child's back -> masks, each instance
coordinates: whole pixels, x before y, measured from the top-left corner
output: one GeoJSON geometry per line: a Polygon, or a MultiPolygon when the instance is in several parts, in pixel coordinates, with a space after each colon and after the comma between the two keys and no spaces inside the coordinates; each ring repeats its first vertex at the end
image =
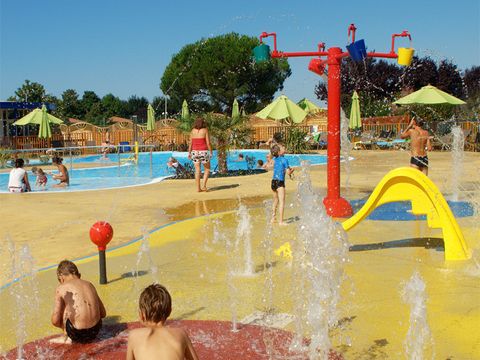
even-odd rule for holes
{"type": "Polygon", "coordinates": [[[100,303],[98,295],[93,284],[85,280],[79,279],[71,279],[58,286],[57,293],[63,300],[65,305],[65,312],[67,319],[69,319],[74,327],[78,329],[84,329],[92,327],[97,324],[102,317],[103,313],[102,306],[100,303]]]}
{"type": "Polygon", "coordinates": [[[56,288],[54,309],[51,320],[53,325],[63,329],[72,341],[81,343],[93,341],[102,327],[102,320],[106,315],[105,308],[92,283],[81,279],[81,275],[73,262],[64,259],[59,265],[57,269],[57,278],[60,284],[56,288]]]}
{"type": "Polygon", "coordinates": [[[164,359],[173,360],[194,359],[191,349],[192,346],[184,330],[177,328],[171,328],[161,326],[163,327],[147,327],[133,330],[130,334],[129,339],[129,344],[133,349],[133,353],[134,359],[164,359]]]}

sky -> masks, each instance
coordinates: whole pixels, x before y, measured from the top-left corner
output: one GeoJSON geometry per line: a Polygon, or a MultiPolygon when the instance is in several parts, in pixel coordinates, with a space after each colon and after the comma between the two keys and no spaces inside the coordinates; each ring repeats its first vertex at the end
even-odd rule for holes
{"type": "MultiPolygon", "coordinates": [[[[480,64],[480,0],[434,1],[408,0],[386,1],[288,1],[284,0],[242,1],[217,0],[213,1],[95,0],[0,0],[0,101],[5,100],[28,79],[43,84],[48,93],[59,97],[67,89],[75,89],[81,96],[85,90],[91,90],[101,96],[111,93],[125,100],[132,95],[143,96],[149,100],[162,95],[159,85],[162,74],[172,57],[184,46],[202,39],[233,32],[257,37],[264,31],[277,33],[278,51],[316,51],[318,42],[325,42],[327,47],[340,47],[344,49],[348,42],[347,29],[351,22],[357,27],[356,39],[365,39],[368,51],[389,52],[392,34],[407,30],[412,34],[413,46],[418,56],[430,55],[435,61],[452,60],[461,70],[480,64]]],[[[290,58],[292,74],[286,81],[282,92],[296,102],[305,97],[315,100],[314,87],[319,81],[319,76],[307,70],[310,58],[290,58]]],[[[396,47],[409,47],[408,40],[398,38],[396,47]]]]}

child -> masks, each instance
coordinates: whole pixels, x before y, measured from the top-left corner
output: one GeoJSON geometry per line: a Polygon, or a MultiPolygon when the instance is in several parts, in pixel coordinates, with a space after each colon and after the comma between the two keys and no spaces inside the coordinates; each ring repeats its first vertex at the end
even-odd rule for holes
{"type": "Polygon", "coordinates": [[[166,327],[165,323],[171,312],[171,298],[166,288],[158,284],[152,284],[143,290],[140,296],[139,303],[139,315],[141,320],[145,327],[143,328],[132,330],[129,335],[127,351],[127,360],[140,359],[176,359],[180,360],[187,359],[197,360],[198,357],[188,336],[183,329],[166,327]]]}
{"type": "Polygon", "coordinates": [[[294,170],[290,167],[287,159],[283,155],[284,151],[280,147],[280,146],[276,144],[271,147],[271,153],[273,157],[274,162],[273,171],[273,178],[271,184],[271,188],[274,193],[273,195],[274,197],[271,222],[275,223],[277,205],[279,208],[279,218],[278,223],[283,226],[287,224],[283,222],[284,207],[285,199],[285,173],[287,172],[290,177],[294,170]]]}
{"type": "Polygon", "coordinates": [[[262,169],[264,165],[264,163],[262,159],[259,159],[257,162],[257,168],[262,169]]]}
{"type": "Polygon", "coordinates": [[[262,168],[266,170],[272,169],[274,164],[271,153],[267,153],[266,158],[266,162],[263,164],[262,168]]]}
{"type": "MultiPolygon", "coordinates": [[[[66,260],[62,260],[58,266],[57,271],[57,278],[60,284],[58,285],[56,290],[54,310],[51,319],[53,325],[63,329],[72,342],[83,343],[88,343],[95,339],[102,326],[102,319],[107,315],[103,304],[97,293],[95,288],[90,282],[80,279],[81,275],[73,262],[66,260]]],[[[59,342],[58,338],[52,342],[59,342]]]]}
{"type": "MultiPolygon", "coordinates": [[[[38,168],[35,173],[37,177],[36,180],[36,186],[38,186],[45,187],[47,183],[48,179],[44,171],[40,168],[38,168]]],[[[33,167],[32,170],[33,172],[33,167]]]]}

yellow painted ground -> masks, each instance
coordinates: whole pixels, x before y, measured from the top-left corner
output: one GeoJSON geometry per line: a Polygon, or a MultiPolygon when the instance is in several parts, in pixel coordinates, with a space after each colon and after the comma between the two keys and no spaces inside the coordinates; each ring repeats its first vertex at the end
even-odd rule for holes
{"type": "MultiPolygon", "coordinates": [[[[168,287],[174,299],[173,318],[230,320],[234,310],[240,320],[256,311],[265,310],[264,255],[261,243],[265,233],[265,215],[262,201],[270,196],[268,187],[270,174],[236,178],[213,179],[210,184],[214,191],[203,194],[193,193],[193,181],[172,181],[144,187],[96,192],[30,195],[0,195],[0,216],[2,220],[1,283],[5,284],[11,276],[13,247],[18,257],[21,246],[28,244],[37,268],[53,265],[63,258],[77,258],[95,253],[95,249],[88,239],[88,228],[97,220],[108,219],[115,229],[113,245],[125,243],[164,224],[171,224],[146,237],[150,250],[145,253],[146,243],[141,241],[107,252],[109,285],[96,286],[106,304],[110,322],[136,321],[138,294],[145,285],[157,280],[168,287]],[[235,241],[237,222],[233,213],[224,212],[238,207],[238,196],[250,209],[254,224],[252,238],[256,275],[252,277],[234,277],[229,286],[227,272],[242,263],[238,256],[227,250],[227,241],[235,241]],[[180,221],[213,212],[219,212],[218,219],[206,216],[180,221]]],[[[478,217],[458,219],[466,239],[475,254],[470,261],[458,263],[444,263],[443,252],[422,247],[398,247],[350,252],[350,263],[346,266],[347,278],[342,287],[341,328],[331,330],[336,350],[344,353],[346,359],[404,358],[404,341],[409,325],[409,307],[401,301],[400,288],[417,269],[426,283],[428,320],[433,335],[435,358],[470,359],[480,358],[480,265],[478,258],[480,244],[478,217]]],[[[30,340],[56,333],[49,320],[56,280],[54,269],[39,272],[34,279],[28,278],[0,291],[0,353],[16,345],[16,339],[30,340]]],[[[364,197],[388,170],[408,162],[408,154],[400,152],[362,152],[352,153],[358,158],[351,165],[347,198],[354,199],[364,197]]],[[[349,232],[350,245],[381,243],[396,240],[441,236],[439,230],[429,230],[423,222],[365,221],[349,232]]],[[[291,268],[288,260],[273,256],[273,312],[292,314],[292,285],[291,268]]],[[[478,169],[480,162],[480,154],[467,154],[461,196],[477,201],[480,191],[478,169]]],[[[432,165],[431,177],[446,195],[449,190],[450,153],[434,153],[430,156],[432,165]]],[[[287,227],[274,229],[273,240],[275,248],[297,236],[296,222],[287,227]]],[[[83,278],[97,282],[98,258],[92,257],[78,262],[83,278]]],[[[298,211],[294,203],[295,183],[288,181],[287,217],[298,216],[298,211]]],[[[321,192],[325,182],[325,168],[312,169],[313,183],[321,192]]],[[[291,322],[286,328],[293,330],[291,322]]]]}

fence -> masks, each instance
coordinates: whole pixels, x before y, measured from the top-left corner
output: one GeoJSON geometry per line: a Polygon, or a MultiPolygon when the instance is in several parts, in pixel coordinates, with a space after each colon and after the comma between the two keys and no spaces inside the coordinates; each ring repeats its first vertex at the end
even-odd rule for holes
{"type": "MultiPolygon", "coordinates": [[[[41,139],[36,136],[22,136],[3,138],[1,145],[15,149],[50,148],[60,148],[73,146],[82,148],[82,154],[89,154],[92,150],[87,146],[101,146],[109,138],[109,143],[118,145],[122,143],[133,144],[136,140],[140,144],[153,145],[155,150],[177,150],[186,151],[188,147],[189,135],[181,132],[172,126],[162,126],[151,132],[140,126],[136,129],[118,129],[108,132],[108,137],[104,131],[77,130],[70,132],[54,133],[50,139],[41,139]]],[[[398,135],[407,127],[408,117],[404,116],[397,117],[383,117],[362,119],[363,131],[368,131],[378,136],[383,132],[388,132],[398,135]]],[[[263,124],[252,126],[251,144],[256,145],[269,139],[276,133],[288,134],[290,127],[285,125],[269,125],[263,124]]],[[[474,138],[479,131],[479,121],[463,121],[456,124],[460,126],[474,138]]],[[[308,133],[314,129],[319,132],[327,132],[327,123],[310,126],[303,125],[296,127],[308,133]]],[[[432,129],[436,133],[438,123],[431,123],[432,129]]]]}

